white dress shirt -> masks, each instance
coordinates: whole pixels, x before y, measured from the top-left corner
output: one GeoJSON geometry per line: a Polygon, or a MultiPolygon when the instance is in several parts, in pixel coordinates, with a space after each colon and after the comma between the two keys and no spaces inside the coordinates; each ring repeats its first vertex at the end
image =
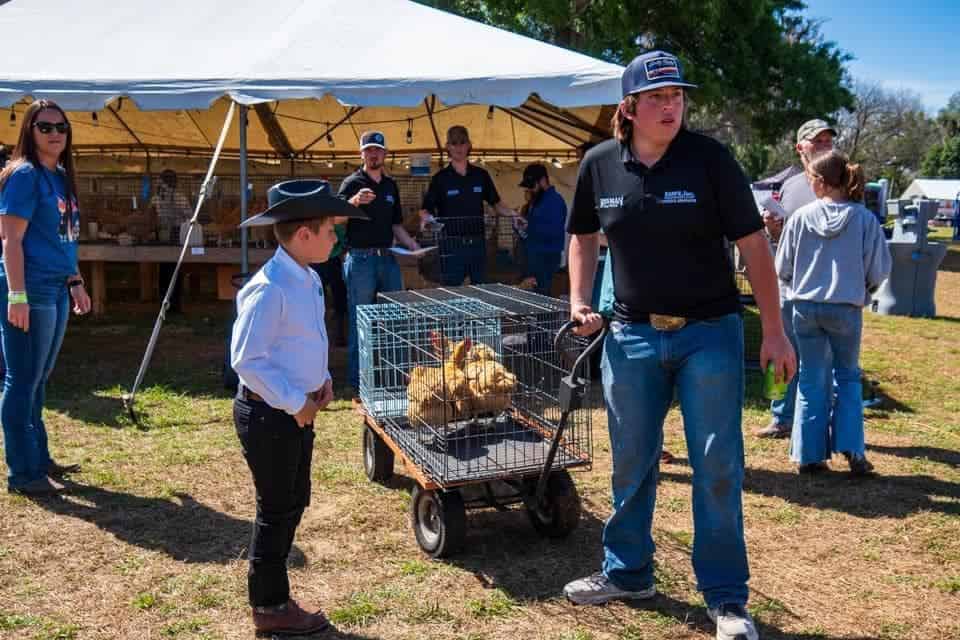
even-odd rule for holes
{"type": "Polygon", "coordinates": [[[234,324],[231,343],[231,363],[243,385],[261,396],[266,403],[295,416],[305,404],[307,394],[321,388],[330,378],[328,367],[328,340],[324,320],[325,310],[322,281],[313,269],[300,266],[281,246],[275,254],[237,294],[238,317],[234,324]]]}

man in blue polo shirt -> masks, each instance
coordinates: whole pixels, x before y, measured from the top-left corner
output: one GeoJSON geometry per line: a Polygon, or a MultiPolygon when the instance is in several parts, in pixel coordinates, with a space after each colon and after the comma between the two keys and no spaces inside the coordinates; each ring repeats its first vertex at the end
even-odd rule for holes
{"type": "Polygon", "coordinates": [[[550,296],[553,277],[559,267],[565,240],[566,203],[550,182],[546,167],[539,163],[532,163],[525,168],[519,186],[526,191],[529,206],[525,221],[527,238],[525,242],[527,261],[527,273],[536,280],[535,292],[550,296]]]}

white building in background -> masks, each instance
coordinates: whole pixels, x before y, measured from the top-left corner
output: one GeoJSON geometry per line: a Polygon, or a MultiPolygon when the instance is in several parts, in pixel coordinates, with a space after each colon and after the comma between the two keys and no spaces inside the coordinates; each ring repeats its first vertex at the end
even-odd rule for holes
{"type": "Polygon", "coordinates": [[[911,199],[921,197],[939,201],[937,218],[942,220],[952,219],[954,211],[954,203],[960,194],[960,179],[915,179],[901,195],[899,199],[911,199]]]}

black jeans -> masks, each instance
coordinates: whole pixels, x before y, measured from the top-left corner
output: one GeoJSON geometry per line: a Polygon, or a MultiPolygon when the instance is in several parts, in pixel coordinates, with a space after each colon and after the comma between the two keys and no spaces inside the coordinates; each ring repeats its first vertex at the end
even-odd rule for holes
{"type": "Polygon", "coordinates": [[[309,504],[311,488],[310,473],[314,436],[312,425],[300,429],[293,417],[262,402],[238,399],[234,400],[234,420],[245,458],[252,474],[256,492],[256,513],[249,550],[248,589],[250,605],[256,607],[274,606],[287,602],[290,594],[286,564],[296,530],[305,507],[309,504]]]}

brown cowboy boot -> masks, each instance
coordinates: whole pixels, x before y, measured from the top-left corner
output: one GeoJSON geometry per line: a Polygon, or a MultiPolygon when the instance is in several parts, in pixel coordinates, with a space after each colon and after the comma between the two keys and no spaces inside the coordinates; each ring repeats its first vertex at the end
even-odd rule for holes
{"type": "Polygon", "coordinates": [[[304,635],[318,632],[327,628],[329,623],[325,616],[320,611],[309,613],[301,608],[293,599],[289,599],[281,610],[266,612],[253,609],[252,616],[257,636],[267,636],[271,634],[288,635],[304,635]]]}

